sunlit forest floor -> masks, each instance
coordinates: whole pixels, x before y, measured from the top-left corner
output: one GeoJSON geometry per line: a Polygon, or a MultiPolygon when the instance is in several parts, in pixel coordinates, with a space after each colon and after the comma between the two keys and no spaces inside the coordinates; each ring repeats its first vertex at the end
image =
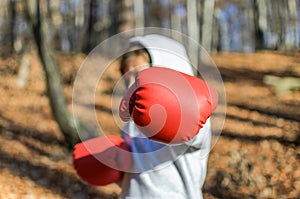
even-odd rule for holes
{"type": "MultiPolygon", "coordinates": [[[[223,131],[209,158],[207,178],[203,190],[205,199],[218,198],[300,198],[300,92],[294,91],[279,94],[275,92],[275,87],[267,84],[263,80],[265,75],[300,78],[300,53],[285,54],[274,52],[258,52],[253,54],[226,53],[216,54],[212,56],[220,71],[225,84],[227,101],[227,114],[223,131]]],[[[20,58],[16,57],[0,60],[0,198],[22,199],[35,198],[70,198],[74,199],[85,198],[117,198],[121,190],[116,184],[103,187],[91,187],[80,180],[76,175],[72,166],[72,154],[67,149],[49,108],[43,72],[36,55],[33,53],[29,55],[30,65],[27,84],[22,88],[18,88],[20,58]]],[[[103,129],[109,134],[118,134],[119,129],[115,124],[110,111],[110,98],[114,84],[119,78],[117,67],[110,67],[105,74],[101,87],[97,89],[96,107],[97,115],[103,129]]],[[[85,57],[83,54],[71,55],[58,54],[58,58],[61,68],[66,96],[71,108],[72,96],[72,84],[77,71],[85,57]]]]}

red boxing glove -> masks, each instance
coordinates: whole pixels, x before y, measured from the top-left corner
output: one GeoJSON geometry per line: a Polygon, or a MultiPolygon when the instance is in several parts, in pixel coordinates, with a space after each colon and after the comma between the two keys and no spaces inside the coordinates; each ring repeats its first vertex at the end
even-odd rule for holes
{"type": "Polygon", "coordinates": [[[181,143],[191,140],[199,131],[216,108],[218,103],[218,99],[217,92],[205,82],[200,79],[171,69],[158,67],[152,67],[139,72],[136,78],[136,82],[128,90],[121,101],[119,112],[120,116],[123,121],[128,121],[131,117],[137,126],[144,135],[153,140],[166,143],[181,143]]]}
{"type": "Polygon", "coordinates": [[[128,168],[131,164],[131,159],[129,151],[129,146],[125,143],[123,139],[117,136],[112,135],[104,136],[88,140],[75,145],[73,155],[73,161],[74,167],[78,174],[83,180],[92,185],[101,186],[120,181],[123,176],[123,172],[117,169],[121,167],[124,169],[128,168]]]}

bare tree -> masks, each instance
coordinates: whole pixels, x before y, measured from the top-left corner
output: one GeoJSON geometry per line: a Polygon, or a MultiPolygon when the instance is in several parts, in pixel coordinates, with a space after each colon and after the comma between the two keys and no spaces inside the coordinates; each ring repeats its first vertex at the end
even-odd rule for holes
{"type": "MultiPolygon", "coordinates": [[[[256,15],[255,24],[256,22],[256,32],[261,34],[263,38],[263,44],[262,48],[273,49],[288,50],[292,50],[299,49],[299,42],[297,26],[297,19],[298,17],[296,0],[283,1],[279,1],[263,0],[265,1],[256,0],[255,3],[256,7],[255,11],[256,15]]],[[[256,40],[257,38],[260,35],[256,35],[256,40]]]]}
{"type": "Polygon", "coordinates": [[[288,17],[288,27],[285,32],[286,50],[295,50],[299,49],[299,39],[297,33],[298,20],[298,16],[297,5],[296,0],[290,0],[284,2],[287,3],[288,17]]]}
{"type": "Polygon", "coordinates": [[[259,48],[263,48],[264,45],[263,44],[264,39],[267,37],[268,26],[268,22],[267,3],[266,1],[256,0],[255,0],[254,4],[255,22],[256,42],[256,47],[259,48]]]}
{"type": "Polygon", "coordinates": [[[48,33],[49,33],[51,29],[46,4],[47,4],[46,0],[27,0],[26,2],[29,21],[32,27],[35,41],[40,59],[45,73],[46,79],[47,90],[50,104],[54,117],[58,124],[68,146],[71,147],[80,141],[77,131],[77,129],[81,132],[86,132],[85,138],[88,138],[92,136],[86,128],[78,121],[74,121],[73,117],[71,113],[68,109],[66,100],[64,96],[59,69],[58,65],[55,58],[54,50],[52,46],[52,41],[48,33]],[[79,123],[79,125],[75,125],[79,123]]]}
{"type": "MultiPolygon", "coordinates": [[[[201,43],[204,49],[209,53],[211,52],[212,39],[213,23],[214,10],[215,4],[215,0],[204,0],[203,13],[203,19],[202,28],[201,26],[202,32],[201,43]]],[[[201,59],[204,59],[205,57],[204,55],[203,57],[203,52],[200,52],[201,59]]],[[[206,62],[206,60],[202,60],[200,61],[206,62]]]]}
{"type": "MultiPolygon", "coordinates": [[[[187,24],[188,34],[193,40],[194,42],[198,44],[200,39],[200,26],[198,18],[197,9],[197,1],[195,0],[191,0],[187,2],[187,24]]],[[[189,43],[189,52],[193,52],[189,54],[190,58],[195,65],[194,67],[198,67],[199,51],[198,46],[194,44],[195,43],[189,43]]],[[[191,40],[189,40],[189,42],[193,41],[191,40]]]]}
{"type": "Polygon", "coordinates": [[[1,46],[0,51],[0,55],[4,57],[6,57],[12,54],[13,52],[13,45],[14,39],[13,41],[14,34],[14,30],[13,32],[14,27],[15,15],[15,2],[13,1],[1,1],[0,4],[0,35],[0,44],[1,46]]]}
{"type": "Polygon", "coordinates": [[[121,22],[119,27],[118,28],[118,29],[120,32],[127,31],[133,28],[134,28],[135,24],[135,20],[133,10],[133,0],[123,0],[120,2],[121,6],[119,12],[120,22],[121,22]]]}
{"type": "MultiPolygon", "coordinates": [[[[182,22],[176,11],[176,7],[179,3],[179,0],[175,0],[177,1],[171,1],[170,3],[170,7],[172,11],[171,14],[171,21],[170,19],[171,23],[171,28],[176,31],[181,32],[182,22]]],[[[180,35],[181,34],[176,34],[176,32],[172,32],[172,37],[181,43],[182,39],[180,35]]]]}
{"type": "Polygon", "coordinates": [[[252,1],[247,1],[242,7],[241,5],[242,12],[245,13],[241,16],[243,16],[241,31],[243,44],[242,42],[242,48],[243,52],[253,52],[255,48],[254,31],[255,33],[254,22],[254,14],[252,1]]]}
{"type": "MultiPolygon", "coordinates": [[[[144,4],[143,0],[134,0],[134,11],[135,23],[135,27],[138,28],[143,28],[145,26],[144,11],[144,4]]],[[[136,32],[135,34],[142,33],[140,32],[136,32]]]]}

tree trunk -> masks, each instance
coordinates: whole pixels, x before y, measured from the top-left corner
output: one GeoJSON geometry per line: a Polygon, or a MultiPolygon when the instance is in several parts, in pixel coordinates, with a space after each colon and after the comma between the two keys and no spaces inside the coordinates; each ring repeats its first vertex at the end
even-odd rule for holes
{"type": "MultiPolygon", "coordinates": [[[[144,5],[143,0],[134,0],[134,10],[135,24],[135,28],[141,28],[145,27],[144,10],[144,5]]],[[[135,35],[143,34],[142,30],[136,30],[135,35]]]]}
{"type": "Polygon", "coordinates": [[[77,131],[81,132],[85,132],[84,138],[88,138],[92,136],[86,128],[79,122],[74,120],[71,113],[68,109],[66,100],[64,96],[62,85],[61,77],[59,72],[59,68],[55,58],[54,50],[52,46],[52,42],[48,34],[50,28],[47,14],[47,10],[45,7],[46,2],[42,0],[36,0],[38,1],[31,0],[27,0],[26,2],[29,19],[33,29],[34,37],[38,49],[38,53],[45,73],[46,79],[47,90],[50,104],[52,112],[57,123],[58,123],[59,127],[65,138],[65,140],[69,147],[73,146],[80,141],[77,131]]]}
{"type": "Polygon", "coordinates": [[[286,44],[285,37],[286,39],[286,34],[288,34],[289,33],[285,31],[289,28],[287,27],[289,27],[287,3],[286,1],[278,1],[272,5],[277,5],[278,13],[277,23],[278,25],[278,29],[277,29],[279,37],[279,49],[281,50],[285,50],[286,48],[286,44]]]}
{"type": "Polygon", "coordinates": [[[95,0],[89,0],[88,3],[89,3],[87,18],[87,28],[85,37],[82,39],[84,40],[83,45],[83,52],[85,53],[89,53],[89,52],[92,48],[92,40],[94,20],[93,14],[94,12],[95,0]]]}
{"type": "Polygon", "coordinates": [[[73,29],[75,29],[75,33],[73,33],[73,43],[74,43],[73,47],[73,51],[78,53],[81,52],[81,51],[83,47],[83,39],[86,31],[85,18],[85,5],[84,1],[78,1],[75,5],[74,18],[75,18],[74,22],[74,26],[73,29]]]}
{"type": "Polygon", "coordinates": [[[297,28],[298,24],[297,18],[298,20],[297,5],[296,0],[289,0],[285,2],[288,4],[288,9],[289,21],[288,28],[285,33],[286,46],[286,50],[295,50],[299,49],[299,43],[298,32],[297,28]]]}
{"type": "Polygon", "coordinates": [[[197,9],[197,1],[195,0],[191,0],[187,2],[187,23],[188,35],[192,40],[191,40],[188,41],[191,42],[188,46],[189,56],[191,60],[194,65],[194,69],[198,67],[199,52],[198,43],[199,45],[200,36],[199,31],[200,31],[198,18],[197,9]],[[195,42],[194,44],[192,41],[193,40],[195,42]]]}
{"type": "Polygon", "coordinates": [[[173,35],[171,35],[173,39],[177,40],[178,42],[182,42],[182,40],[181,35],[176,32],[175,32],[176,31],[177,31],[180,32],[181,32],[181,25],[182,27],[180,16],[177,15],[176,10],[176,5],[180,2],[177,0],[176,1],[172,1],[170,2],[171,12],[171,29],[174,30],[175,30],[174,33],[172,30],[171,34],[173,35]]]}
{"type": "Polygon", "coordinates": [[[10,24],[10,28],[11,28],[10,32],[11,36],[11,42],[10,46],[11,50],[11,53],[13,53],[15,38],[15,30],[14,32],[15,27],[16,13],[16,2],[13,0],[11,0],[10,3],[10,22],[11,20],[10,24]]]}
{"type": "Polygon", "coordinates": [[[13,23],[14,25],[13,17],[13,13],[11,13],[11,11],[13,3],[12,3],[9,1],[1,1],[0,4],[0,47],[1,45],[0,52],[0,56],[3,57],[10,57],[13,52],[13,37],[12,39],[13,31],[13,23]]]}
{"type": "Polygon", "coordinates": [[[268,34],[266,38],[267,40],[267,45],[266,47],[273,50],[278,50],[276,49],[280,48],[281,36],[281,30],[282,24],[280,16],[280,1],[275,1],[269,0],[267,1],[268,17],[268,34]]]}
{"type": "Polygon", "coordinates": [[[259,0],[255,0],[254,3],[254,13],[255,33],[255,43],[256,49],[263,49],[266,35],[267,33],[268,27],[267,8],[266,1],[259,0]]]}
{"type": "Polygon", "coordinates": [[[248,53],[250,53],[254,51],[255,49],[255,45],[254,47],[255,42],[254,35],[255,30],[254,19],[253,3],[250,0],[249,2],[245,2],[244,13],[244,17],[245,17],[243,22],[244,29],[243,26],[241,31],[242,33],[242,39],[243,43],[242,46],[243,52],[248,53]]]}
{"type": "MultiPolygon", "coordinates": [[[[205,0],[204,2],[203,15],[202,34],[201,43],[203,48],[209,53],[211,52],[212,39],[213,25],[212,26],[213,22],[214,10],[215,0],[205,0]]],[[[204,52],[200,52],[201,59],[204,63],[208,60],[204,60],[202,59],[206,59],[207,56],[204,55],[204,52]]]]}
{"type": "Polygon", "coordinates": [[[121,10],[119,10],[120,15],[119,15],[121,23],[119,27],[118,26],[118,31],[121,32],[130,30],[134,28],[134,22],[135,20],[134,15],[132,11],[133,11],[133,0],[123,0],[119,3],[121,3],[121,10]]]}

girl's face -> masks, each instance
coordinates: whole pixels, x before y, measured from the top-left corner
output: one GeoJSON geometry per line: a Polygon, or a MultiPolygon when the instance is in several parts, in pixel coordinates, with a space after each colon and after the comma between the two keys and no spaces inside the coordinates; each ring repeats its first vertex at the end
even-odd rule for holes
{"type": "Polygon", "coordinates": [[[126,61],[123,66],[124,70],[124,77],[126,86],[129,87],[135,82],[135,78],[138,73],[139,72],[145,69],[150,67],[150,65],[146,57],[142,55],[131,55],[126,61]]]}

